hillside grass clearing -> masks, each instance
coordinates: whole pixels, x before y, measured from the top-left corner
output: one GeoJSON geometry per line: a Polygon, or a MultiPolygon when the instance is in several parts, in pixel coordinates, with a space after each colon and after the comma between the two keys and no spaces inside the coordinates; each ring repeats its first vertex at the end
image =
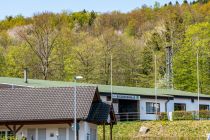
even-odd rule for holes
{"type": "MultiPolygon", "coordinates": [[[[207,134],[210,133],[210,120],[202,120],[200,121],[191,120],[187,121],[143,121],[123,122],[119,122],[114,126],[113,131],[113,135],[114,139],[122,139],[129,140],[127,139],[155,138],[162,139],[166,138],[171,139],[177,139],[175,138],[182,139],[190,139],[188,140],[195,139],[205,139],[207,138],[207,134]],[[145,134],[141,134],[140,135],[139,130],[141,126],[149,127],[150,131],[145,134]]],[[[98,133],[99,139],[101,139],[103,135],[103,128],[101,125],[98,129],[98,133]]],[[[109,126],[106,126],[106,135],[107,139],[109,137],[109,133],[110,131],[109,126]]]]}

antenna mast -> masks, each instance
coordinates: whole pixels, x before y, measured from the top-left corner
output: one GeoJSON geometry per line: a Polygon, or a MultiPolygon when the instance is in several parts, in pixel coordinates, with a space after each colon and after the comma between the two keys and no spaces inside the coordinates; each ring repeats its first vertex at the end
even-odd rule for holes
{"type": "Polygon", "coordinates": [[[172,63],[173,51],[172,46],[167,46],[166,49],[166,74],[167,88],[169,89],[173,89],[173,76],[172,63]]]}

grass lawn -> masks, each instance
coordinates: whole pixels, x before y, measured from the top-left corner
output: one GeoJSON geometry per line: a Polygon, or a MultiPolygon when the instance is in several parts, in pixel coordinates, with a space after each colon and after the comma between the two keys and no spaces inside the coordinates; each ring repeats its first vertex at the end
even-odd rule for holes
{"type": "MultiPolygon", "coordinates": [[[[114,139],[126,139],[124,140],[133,139],[150,138],[159,137],[159,138],[163,137],[173,139],[171,138],[189,139],[189,140],[193,139],[197,139],[201,138],[206,139],[208,133],[210,133],[210,121],[206,120],[200,121],[194,121],[191,120],[187,121],[145,121],[125,122],[118,122],[118,124],[114,126],[113,131],[113,135],[114,139]],[[143,135],[139,133],[140,126],[144,126],[149,128],[150,130],[147,134],[143,135]]],[[[99,138],[100,140],[102,138],[103,132],[103,127],[99,126],[98,132],[99,138]]],[[[109,128],[110,127],[106,126],[106,135],[108,138],[109,134],[109,128]]]]}

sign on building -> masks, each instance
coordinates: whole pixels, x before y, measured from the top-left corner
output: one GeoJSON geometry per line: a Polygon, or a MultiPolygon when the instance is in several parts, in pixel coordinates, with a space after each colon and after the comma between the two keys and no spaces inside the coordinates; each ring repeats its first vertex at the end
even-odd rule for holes
{"type": "Polygon", "coordinates": [[[128,95],[114,94],[112,96],[113,99],[118,99],[131,100],[140,100],[140,96],[128,95]]]}

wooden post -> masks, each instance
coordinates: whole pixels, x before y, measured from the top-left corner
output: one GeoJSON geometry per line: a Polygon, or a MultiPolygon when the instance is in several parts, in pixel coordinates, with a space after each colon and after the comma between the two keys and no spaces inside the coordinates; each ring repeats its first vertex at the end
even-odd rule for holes
{"type": "Polygon", "coordinates": [[[103,123],[103,140],[105,140],[105,123],[103,123]]]}
{"type": "Polygon", "coordinates": [[[110,140],[112,140],[112,122],[110,125],[110,140]]]}
{"type": "Polygon", "coordinates": [[[9,125],[5,125],[13,134],[15,138],[17,133],[23,126],[24,125],[20,125],[17,129],[15,124],[14,126],[13,124],[13,130],[9,125]]]}

